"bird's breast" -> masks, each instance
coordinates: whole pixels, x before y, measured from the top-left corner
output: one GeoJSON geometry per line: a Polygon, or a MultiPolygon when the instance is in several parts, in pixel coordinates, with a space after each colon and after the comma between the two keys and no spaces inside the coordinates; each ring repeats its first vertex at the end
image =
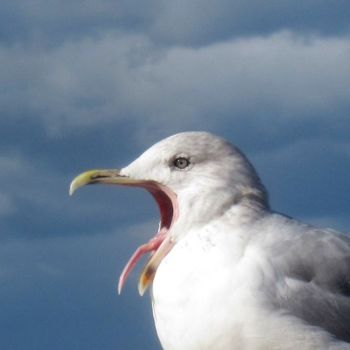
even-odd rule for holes
{"type": "Polygon", "coordinates": [[[239,305],[244,302],[245,295],[243,279],[240,269],[240,263],[244,255],[244,241],[237,235],[230,235],[217,233],[213,234],[209,231],[194,232],[181,239],[164,259],[157,270],[153,285],[153,309],[156,326],[159,337],[165,350],[178,350],[213,349],[207,345],[212,344],[217,350],[229,348],[227,342],[234,341],[221,335],[230,333],[235,342],[239,342],[240,326],[239,317],[235,317],[234,310],[239,314],[239,305]]]}

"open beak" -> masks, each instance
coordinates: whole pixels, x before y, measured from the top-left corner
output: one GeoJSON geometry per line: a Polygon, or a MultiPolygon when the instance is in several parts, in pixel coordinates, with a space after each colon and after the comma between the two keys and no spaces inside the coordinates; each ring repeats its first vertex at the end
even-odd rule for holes
{"type": "Polygon", "coordinates": [[[160,222],[159,229],[155,236],[146,243],[138,247],[124,268],[120,276],[118,286],[118,293],[120,294],[123,286],[129,274],[135,266],[138,261],[144,254],[149,253],[151,254],[150,258],[142,271],[138,285],[139,295],[143,295],[153,280],[157,269],[162,260],[172,248],[174,244],[169,233],[171,227],[178,216],[178,208],[176,194],[167,187],[154,181],[150,180],[134,179],[128,176],[122,175],[119,170],[112,169],[110,170],[90,170],[83,173],[74,178],[70,185],[69,194],[71,195],[79,188],[85,185],[92,184],[111,184],[128,186],[141,187],[147,190],[153,196],[157,203],[160,211],[160,222]]]}

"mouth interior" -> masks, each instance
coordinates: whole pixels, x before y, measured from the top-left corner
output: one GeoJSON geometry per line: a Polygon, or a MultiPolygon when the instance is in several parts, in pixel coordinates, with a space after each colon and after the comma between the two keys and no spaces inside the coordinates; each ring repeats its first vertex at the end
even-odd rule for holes
{"type": "Polygon", "coordinates": [[[178,206],[176,194],[167,187],[155,182],[145,182],[139,185],[147,190],[154,198],[158,206],[160,213],[160,222],[158,232],[146,243],[138,247],[125,266],[120,276],[118,286],[118,293],[120,294],[123,286],[128,276],[142,256],[147,253],[151,253],[151,257],[155,253],[168,235],[170,229],[178,216],[178,206]]]}
{"type": "Polygon", "coordinates": [[[164,228],[164,229],[169,230],[175,218],[177,218],[177,201],[175,193],[170,190],[165,186],[154,183],[145,188],[151,193],[158,205],[160,212],[160,230],[164,228]]]}

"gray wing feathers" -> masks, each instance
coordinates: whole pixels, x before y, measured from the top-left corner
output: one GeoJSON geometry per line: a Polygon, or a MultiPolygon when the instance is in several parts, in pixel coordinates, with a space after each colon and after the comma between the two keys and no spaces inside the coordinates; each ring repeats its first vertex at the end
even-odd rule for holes
{"type": "Polygon", "coordinates": [[[281,308],[310,324],[321,327],[339,339],[350,342],[350,237],[334,231],[317,229],[286,218],[289,222],[290,231],[275,245],[269,247],[273,250],[269,253],[273,258],[273,263],[281,273],[282,279],[276,302],[280,304],[281,308]]]}

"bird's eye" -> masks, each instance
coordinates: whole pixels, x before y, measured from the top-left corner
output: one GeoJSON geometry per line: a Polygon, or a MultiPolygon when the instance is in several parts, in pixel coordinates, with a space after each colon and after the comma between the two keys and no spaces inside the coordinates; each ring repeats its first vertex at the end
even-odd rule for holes
{"type": "Polygon", "coordinates": [[[190,162],[187,158],[183,157],[179,157],[177,158],[173,161],[173,165],[177,168],[180,169],[184,169],[189,166],[190,162]]]}

